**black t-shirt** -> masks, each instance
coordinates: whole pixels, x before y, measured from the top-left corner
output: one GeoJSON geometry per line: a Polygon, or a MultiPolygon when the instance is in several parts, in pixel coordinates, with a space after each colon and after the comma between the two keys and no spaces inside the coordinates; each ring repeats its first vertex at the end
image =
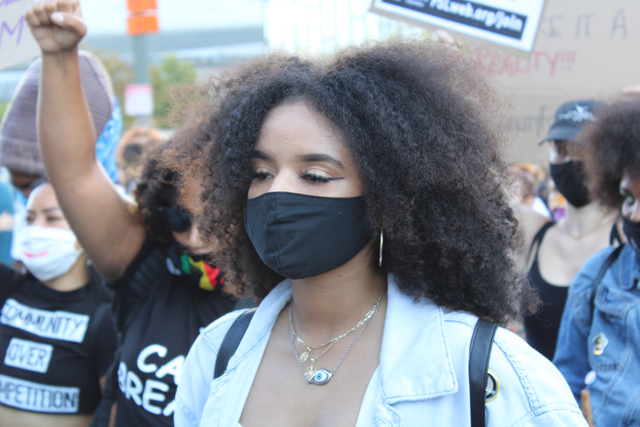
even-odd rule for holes
{"type": "Polygon", "coordinates": [[[118,327],[124,332],[118,369],[117,411],[116,426],[173,426],[174,400],[181,368],[188,351],[202,328],[233,309],[235,302],[230,296],[221,293],[220,289],[206,290],[199,287],[199,275],[183,274],[171,259],[171,253],[176,253],[176,244],[162,245],[147,241],[124,275],[111,285],[116,293],[115,297],[118,314],[118,327]]]}
{"type": "Polygon", "coordinates": [[[78,289],[67,292],[53,290],[31,276],[25,276],[0,263],[0,288],[22,284],[9,294],[3,306],[0,321],[0,404],[27,411],[57,414],[92,414],[101,398],[99,378],[104,375],[112,362],[117,346],[117,337],[114,319],[111,312],[110,294],[97,274],[93,273],[90,282],[78,289]]]}

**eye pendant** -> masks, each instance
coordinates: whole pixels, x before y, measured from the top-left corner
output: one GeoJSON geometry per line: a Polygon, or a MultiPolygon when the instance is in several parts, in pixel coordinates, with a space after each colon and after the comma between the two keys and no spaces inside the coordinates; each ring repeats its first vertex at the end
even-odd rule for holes
{"type": "Polygon", "coordinates": [[[317,371],[312,375],[308,381],[311,384],[319,385],[323,385],[327,384],[334,374],[325,369],[322,369],[317,371]]]}

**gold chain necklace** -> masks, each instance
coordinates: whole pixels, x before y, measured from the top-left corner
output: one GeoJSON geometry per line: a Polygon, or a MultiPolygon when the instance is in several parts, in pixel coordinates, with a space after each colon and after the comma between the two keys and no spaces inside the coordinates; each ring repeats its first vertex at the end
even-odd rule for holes
{"type": "MultiPolygon", "coordinates": [[[[307,384],[323,385],[329,382],[332,377],[345,358],[362,334],[377,311],[380,305],[385,298],[387,294],[386,291],[376,302],[372,308],[358,324],[358,325],[345,333],[329,341],[325,344],[321,346],[315,347],[316,349],[328,345],[330,346],[315,358],[310,358],[311,364],[309,368],[305,371],[302,366],[302,362],[296,350],[294,336],[297,336],[293,327],[292,312],[293,300],[290,306],[289,313],[289,317],[291,333],[291,342],[295,357],[299,367],[307,384]],[[315,362],[335,345],[340,340],[359,327],[361,325],[363,326],[359,333],[343,355],[331,373],[327,369],[315,370],[315,362]]],[[[305,351],[311,348],[302,344],[305,351]]]]}
{"type": "MultiPolygon", "coordinates": [[[[371,318],[377,309],[386,293],[375,302],[373,306],[357,324],[351,329],[319,346],[308,346],[294,330],[292,318],[292,312],[293,300],[290,305],[289,312],[290,327],[297,342],[303,347],[304,351],[299,358],[300,362],[303,363],[307,361],[312,350],[320,349],[330,344],[332,345],[315,358],[316,360],[325,353],[336,343],[360,327],[370,318],[371,318]]],[[[312,358],[312,363],[315,363],[312,358]]]]}

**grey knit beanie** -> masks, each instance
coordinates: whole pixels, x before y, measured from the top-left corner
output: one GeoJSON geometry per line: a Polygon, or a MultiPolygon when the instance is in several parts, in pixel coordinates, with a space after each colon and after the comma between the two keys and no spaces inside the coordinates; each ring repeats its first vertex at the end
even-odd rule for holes
{"type": "MultiPolygon", "coordinates": [[[[36,176],[45,175],[45,169],[39,153],[36,130],[36,112],[41,64],[41,60],[37,59],[31,64],[17,87],[0,126],[0,165],[25,174],[36,176]]],[[[88,52],[80,51],[80,67],[81,81],[84,93],[93,121],[96,137],[100,135],[111,116],[114,105],[113,89],[107,71],[98,59],[88,52]]]]}

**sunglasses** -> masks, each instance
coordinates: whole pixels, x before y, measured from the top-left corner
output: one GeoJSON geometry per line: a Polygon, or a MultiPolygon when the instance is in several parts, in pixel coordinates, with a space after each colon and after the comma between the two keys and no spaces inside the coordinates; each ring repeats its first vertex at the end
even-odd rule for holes
{"type": "Polygon", "coordinates": [[[177,207],[159,207],[159,210],[163,218],[163,220],[167,228],[171,231],[179,232],[183,232],[188,231],[192,224],[192,220],[190,214],[186,211],[177,207]]]}

